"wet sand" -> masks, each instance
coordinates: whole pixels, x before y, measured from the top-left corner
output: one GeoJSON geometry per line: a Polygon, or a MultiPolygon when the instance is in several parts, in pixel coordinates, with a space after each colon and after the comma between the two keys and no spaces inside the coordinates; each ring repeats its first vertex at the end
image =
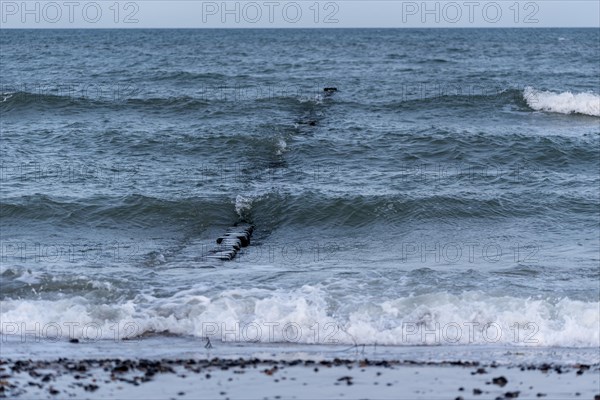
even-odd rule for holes
{"type": "Polygon", "coordinates": [[[54,360],[24,360],[2,359],[0,367],[0,397],[31,399],[59,398],[94,399],[116,398],[125,399],[330,399],[510,399],[600,399],[600,366],[580,364],[565,366],[545,364],[535,365],[505,366],[467,361],[437,362],[333,359],[329,360],[284,360],[249,358],[228,359],[224,358],[202,359],[61,359],[54,360]]]}

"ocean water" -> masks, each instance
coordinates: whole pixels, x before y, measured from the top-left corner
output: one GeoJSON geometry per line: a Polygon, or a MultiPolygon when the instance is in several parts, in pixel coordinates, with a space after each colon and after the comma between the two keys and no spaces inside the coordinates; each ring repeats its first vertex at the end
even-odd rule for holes
{"type": "MultiPolygon", "coordinates": [[[[0,158],[1,206],[0,328],[5,352],[35,343],[62,343],[73,337],[89,343],[123,343],[123,339],[203,343],[208,336],[213,344],[305,345],[306,349],[350,345],[477,347],[588,349],[595,355],[600,344],[600,216],[600,31],[596,29],[499,29],[365,30],[1,30],[0,158]],[[229,262],[206,258],[217,237],[241,220],[256,226],[250,245],[229,262]],[[339,91],[327,96],[324,87],[336,87],[339,91]]],[[[136,355],[152,354],[153,346],[139,346],[136,355]]],[[[75,354],[81,350],[66,346],[60,354],[75,354]]]]}

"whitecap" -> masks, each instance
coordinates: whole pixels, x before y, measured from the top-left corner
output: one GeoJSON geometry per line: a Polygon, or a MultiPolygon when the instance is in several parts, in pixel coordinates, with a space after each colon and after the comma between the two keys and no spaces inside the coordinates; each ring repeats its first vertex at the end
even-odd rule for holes
{"type": "Polygon", "coordinates": [[[537,111],[542,111],[566,114],[572,114],[574,113],[600,117],[600,96],[593,93],[576,93],[568,92],[556,93],[548,91],[543,91],[537,90],[531,87],[525,87],[523,96],[529,107],[537,111]]]}

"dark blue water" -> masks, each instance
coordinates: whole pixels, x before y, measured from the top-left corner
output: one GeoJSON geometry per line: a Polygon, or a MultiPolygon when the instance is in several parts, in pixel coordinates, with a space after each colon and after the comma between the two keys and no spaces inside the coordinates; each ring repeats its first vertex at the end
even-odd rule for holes
{"type": "Polygon", "coordinates": [[[600,30],[594,29],[333,30],[2,30],[1,35],[1,317],[3,334],[18,334],[22,326],[77,323],[73,336],[86,338],[85,324],[100,327],[101,338],[112,339],[118,326],[122,336],[165,334],[200,336],[211,334],[228,341],[391,344],[513,344],[529,346],[598,347],[599,304],[600,30]],[[239,220],[256,225],[251,244],[229,262],[206,258],[217,237],[239,220]],[[464,329],[457,342],[445,328],[464,329]],[[422,328],[437,331],[440,337],[420,336],[422,328]],[[240,324],[235,338],[220,334],[240,324]],[[322,88],[335,86],[338,91],[328,96],[322,88]],[[243,329],[261,327],[259,336],[243,329]],[[470,338],[467,326],[477,327],[470,338]]]}

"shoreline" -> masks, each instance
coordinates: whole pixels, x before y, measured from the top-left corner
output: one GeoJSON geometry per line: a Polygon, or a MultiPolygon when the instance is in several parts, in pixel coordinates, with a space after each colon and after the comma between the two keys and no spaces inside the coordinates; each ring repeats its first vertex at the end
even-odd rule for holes
{"type": "Polygon", "coordinates": [[[296,359],[241,358],[233,359],[215,357],[211,359],[140,359],[124,358],[83,359],[61,358],[54,360],[0,360],[0,398],[64,398],[187,399],[206,398],[239,399],[309,399],[332,398],[417,399],[511,399],[600,399],[600,365],[575,364],[571,365],[531,364],[507,366],[469,361],[431,361],[347,359],[337,358],[319,361],[296,359]]]}

